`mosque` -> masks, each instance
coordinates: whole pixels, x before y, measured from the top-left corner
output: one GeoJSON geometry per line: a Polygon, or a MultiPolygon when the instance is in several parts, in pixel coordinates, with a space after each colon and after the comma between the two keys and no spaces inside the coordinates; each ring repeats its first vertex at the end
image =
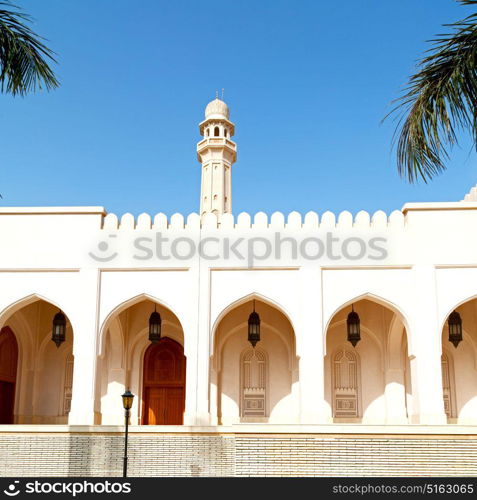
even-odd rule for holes
{"type": "Polygon", "coordinates": [[[477,204],[477,186],[459,201],[410,203],[391,213],[316,213],[232,214],[232,169],[238,155],[227,104],[217,98],[207,105],[196,152],[201,168],[200,211],[189,215],[115,215],[100,207],[0,207],[0,228],[3,235],[0,257],[0,476],[72,475],[120,475],[124,417],[121,395],[128,389],[134,394],[130,423],[130,475],[358,475],[477,475],[477,204]]]}

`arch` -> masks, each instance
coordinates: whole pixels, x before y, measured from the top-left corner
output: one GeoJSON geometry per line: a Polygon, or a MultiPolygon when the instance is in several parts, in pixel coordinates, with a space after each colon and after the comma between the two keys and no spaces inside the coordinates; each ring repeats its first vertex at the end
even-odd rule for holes
{"type": "Polygon", "coordinates": [[[95,393],[95,399],[101,424],[110,425],[120,424],[120,417],[117,413],[116,407],[118,398],[128,388],[139,396],[131,411],[131,421],[138,425],[143,421],[142,417],[144,409],[142,402],[142,396],[148,388],[144,387],[145,354],[150,346],[148,334],[148,321],[151,313],[156,309],[160,313],[162,328],[161,336],[180,345],[183,353],[185,340],[183,327],[176,313],[166,304],[155,297],[145,293],[141,293],[122,302],[111,310],[102,323],[98,344],[98,362],[97,377],[98,381],[95,393]]]}
{"type": "Polygon", "coordinates": [[[441,332],[445,327],[449,316],[452,312],[465,304],[474,301],[472,300],[477,300],[477,294],[475,294],[462,300],[457,303],[452,307],[448,309],[445,315],[440,324],[440,327],[439,332],[441,332]]]}
{"type": "Polygon", "coordinates": [[[211,414],[217,418],[217,423],[226,425],[246,421],[268,421],[276,423],[298,422],[299,414],[299,376],[295,332],[286,314],[269,299],[262,300],[260,294],[252,293],[235,301],[229,305],[219,314],[211,332],[213,355],[211,360],[210,387],[211,414]],[[255,349],[258,353],[253,360],[253,366],[248,364],[253,353],[247,338],[248,318],[253,309],[252,303],[255,299],[255,311],[260,315],[261,338],[255,349]],[[254,381],[251,388],[247,380],[253,367],[254,381]],[[266,375],[260,379],[258,372],[266,375]]]}
{"type": "Polygon", "coordinates": [[[104,351],[104,337],[109,325],[110,320],[127,309],[143,301],[148,300],[170,311],[174,315],[183,330],[182,324],[176,311],[169,304],[162,300],[147,293],[141,293],[122,302],[111,309],[103,321],[99,333],[98,355],[103,355],[104,351]]]}
{"type": "Polygon", "coordinates": [[[230,312],[241,305],[254,299],[265,303],[281,312],[287,319],[292,327],[293,331],[297,331],[295,329],[294,323],[286,309],[280,304],[274,300],[268,297],[257,292],[252,292],[234,301],[224,308],[218,315],[213,324],[211,331],[211,345],[214,345],[217,327],[225,316],[230,312]]]}
{"type": "MultiPolygon", "coordinates": [[[[409,337],[409,323],[406,315],[402,309],[393,302],[383,297],[377,295],[370,292],[367,292],[356,296],[337,307],[329,317],[324,330],[325,334],[323,340],[324,344],[323,345],[325,356],[326,354],[326,334],[334,317],[342,310],[361,300],[368,300],[384,307],[394,312],[401,320],[406,330],[406,333],[409,337]]],[[[411,347],[411,339],[408,337],[408,346],[411,347]]],[[[411,351],[408,355],[412,355],[411,351]]]]}
{"type": "Polygon", "coordinates": [[[47,303],[57,308],[62,311],[67,317],[69,321],[70,316],[68,313],[67,309],[66,309],[56,302],[40,294],[36,293],[32,293],[17,300],[6,307],[0,312],[0,328],[2,328],[7,320],[15,313],[25,307],[37,301],[42,301],[47,303]]]}
{"type": "Polygon", "coordinates": [[[325,362],[325,397],[335,418],[361,419],[366,423],[380,424],[389,423],[406,423],[408,418],[406,393],[411,393],[410,378],[406,376],[409,371],[407,360],[408,343],[404,317],[399,309],[384,299],[368,293],[354,298],[336,310],[327,323],[324,340],[325,362]],[[337,373],[337,366],[341,366],[341,359],[347,360],[354,355],[359,361],[350,361],[358,372],[354,379],[359,386],[341,388],[336,385],[337,373]],[[351,304],[354,304],[354,310],[359,314],[361,322],[361,340],[354,348],[348,343],[346,328],[347,315],[351,310],[351,304]],[[343,354],[339,360],[335,359],[338,353],[347,351],[353,353],[348,356],[343,354]]]}
{"type": "Polygon", "coordinates": [[[218,126],[217,125],[214,129],[214,137],[219,137],[220,135],[220,130],[218,126]]]}
{"type": "Polygon", "coordinates": [[[15,382],[15,397],[12,423],[29,424],[67,424],[67,416],[64,412],[64,362],[67,356],[73,356],[73,341],[74,331],[69,317],[66,311],[56,303],[34,292],[14,302],[0,312],[1,324],[6,328],[13,330],[16,341],[17,361],[17,372],[15,382]],[[51,341],[52,320],[58,310],[64,311],[67,319],[66,328],[66,340],[58,347],[51,341]]]}
{"type": "Polygon", "coordinates": [[[456,348],[448,340],[447,315],[440,331],[441,337],[440,345],[442,357],[442,384],[445,408],[449,423],[454,423],[474,425],[477,421],[477,300],[477,296],[473,296],[467,300],[461,302],[449,311],[457,310],[462,317],[462,340],[456,348]]]}
{"type": "Polygon", "coordinates": [[[183,415],[185,407],[185,381],[186,359],[184,355],[183,348],[179,343],[165,336],[156,344],[151,344],[145,352],[143,365],[142,424],[147,425],[181,425],[183,421],[183,415]]]}
{"type": "Polygon", "coordinates": [[[0,330],[0,424],[14,424],[14,416],[15,394],[17,378],[18,350],[18,345],[13,331],[9,327],[5,327],[0,330]]]}

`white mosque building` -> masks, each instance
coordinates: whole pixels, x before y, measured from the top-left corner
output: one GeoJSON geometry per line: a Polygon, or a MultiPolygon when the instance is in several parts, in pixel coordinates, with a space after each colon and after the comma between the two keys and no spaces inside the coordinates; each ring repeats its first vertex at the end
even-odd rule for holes
{"type": "Polygon", "coordinates": [[[115,216],[100,207],[0,207],[0,329],[0,445],[0,475],[114,475],[124,416],[120,394],[129,389],[135,396],[131,416],[131,466],[137,475],[274,475],[409,474],[477,474],[477,190],[474,186],[461,202],[408,203],[394,213],[316,213],[232,214],[232,169],[238,155],[227,105],[218,98],[207,104],[196,151],[203,170],[199,214],[115,216]],[[161,458],[161,465],[136,465],[143,454],[161,458]],[[355,462],[343,466],[340,448],[355,451],[355,462]],[[413,470],[399,459],[399,452],[416,458],[413,470]],[[56,440],[59,455],[46,452],[52,435],[56,440]],[[36,460],[18,458],[35,448],[36,460]],[[173,453],[164,448],[166,440],[174,440],[173,453]],[[195,447],[208,450],[199,460],[195,447]],[[387,448],[387,470],[380,453],[387,448]],[[84,453],[89,453],[89,470],[85,469],[84,453]],[[319,447],[329,450],[325,461],[319,447]],[[179,453],[182,463],[170,458],[179,453]]]}

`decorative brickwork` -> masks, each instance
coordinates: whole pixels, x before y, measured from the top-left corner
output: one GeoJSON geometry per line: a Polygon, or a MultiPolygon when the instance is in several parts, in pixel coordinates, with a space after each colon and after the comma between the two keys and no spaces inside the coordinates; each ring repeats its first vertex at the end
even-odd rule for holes
{"type": "MultiPolygon", "coordinates": [[[[289,435],[191,434],[173,435],[173,434],[130,435],[129,468],[130,476],[477,476],[477,438],[437,437],[366,437],[318,435],[289,435]]],[[[13,477],[38,476],[120,476],[122,469],[123,437],[118,434],[37,434],[7,433],[0,435],[0,475],[13,477]]]]}

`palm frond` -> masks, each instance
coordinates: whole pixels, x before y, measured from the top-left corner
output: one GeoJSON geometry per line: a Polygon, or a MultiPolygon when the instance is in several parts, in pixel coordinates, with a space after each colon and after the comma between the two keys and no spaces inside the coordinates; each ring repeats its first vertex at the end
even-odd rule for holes
{"type": "MultiPolygon", "coordinates": [[[[453,28],[453,32],[440,35],[435,40],[431,40],[433,46],[419,64],[417,73],[411,76],[402,96],[396,100],[397,104],[385,118],[391,115],[399,115],[393,143],[397,145],[397,165],[399,174],[411,183],[421,179],[426,182],[446,169],[445,163],[449,158],[449,149],[458,143],[458,133],[465,129],[473,135],[474,147],[477,143],[477,12],[458,22],[444,26],[453,28]]],[[[466,5],[477,5],[477,0],[457,0],[466,5]]]]}
{"type": "Polygon", "coordinates": [[[20,12],[16,6],[8,1],[0,1],[0,88],[2,92],[24,95],[29,92],[44,88],[48,90],[58,87],[59,83],[47,61],[55,62],[54,53],[42,43],[42,38],[37,35],[25,24],[32,21],[27,14],[20,12]]]}

